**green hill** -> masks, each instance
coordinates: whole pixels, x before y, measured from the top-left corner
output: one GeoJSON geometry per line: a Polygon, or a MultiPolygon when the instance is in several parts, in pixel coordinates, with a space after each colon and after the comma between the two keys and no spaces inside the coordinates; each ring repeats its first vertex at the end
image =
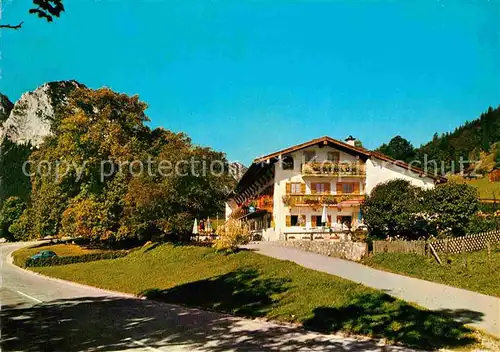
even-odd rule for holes
{"type": "MultiPolygon", "coordinates": [[[[464,171],[469,172],[473,171],[485,174],[494,167],[500,165],[500,129],[500,106],[495,109],[491,107],[478,118],[474,120],[465,122],[462,126],[457,127],[454,131],[441,134],[435,133],[431,141],[416,148],[407,140],[399,135],[392,138],[390,142],[382,144],[377,150],[395,159],[410,162],[418,160],[424,165],[425,161],[434,161],[438,162],[439,173],[460,173],[460,161],[464,160],[464,171]],[[444,163],[441,169],[441,162],[444,163]],[[452,166],[454,161],[454,169],[452,166]]],[[[433,164],[428,162],[427,167],[432,171],[433,164]]]]}
{"type": "Polygon", "coordinates": [[[500,161],[496,154],[498,154],[496,148],[492,148],[496,142],[500,142],[500,106],[495,109],[491,107],[477,119],[471,121],[467,121],[464,125],[460,126],[450,133],[445,133],[441,135],[435,134],[432,140],[416,149],[417,156],[421,161],[426,154],[428,160],[439,160],[446,161],[447,165],[446,171],[450,171],[450,162],[454,160],[457,166],[461,156],[465,160],[476,162],[483,158],[491,152],[495,152],[494,158],[496,162],[500,161]]]}

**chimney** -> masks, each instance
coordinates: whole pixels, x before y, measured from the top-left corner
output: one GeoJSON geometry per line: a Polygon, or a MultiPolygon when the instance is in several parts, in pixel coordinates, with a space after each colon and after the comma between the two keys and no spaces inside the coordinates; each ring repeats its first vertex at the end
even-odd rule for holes
{"type": "Polygon", "coordinates": [[[346,143],[352,146],[355,146],[355,143],[356,139],[351,135],[349,135],[345,140],[346,143]]]}

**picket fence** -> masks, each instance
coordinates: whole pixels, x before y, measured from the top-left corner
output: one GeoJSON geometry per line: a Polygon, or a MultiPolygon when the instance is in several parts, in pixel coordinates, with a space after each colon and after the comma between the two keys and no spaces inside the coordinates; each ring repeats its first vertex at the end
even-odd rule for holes
{"type": "Polygon", "coordinates": [[[414,253],[422,255],[432,255],[432,252],[442,253],[457,254],[475,251],[487,248],[489,246],[493,246],[500,242],[500,231],[490,231],[492,232],[487,232],[446,239],[426,241],[373,241],[373,254],[386,252],[391,253],[397,252],[400,253],[414,253]]]}

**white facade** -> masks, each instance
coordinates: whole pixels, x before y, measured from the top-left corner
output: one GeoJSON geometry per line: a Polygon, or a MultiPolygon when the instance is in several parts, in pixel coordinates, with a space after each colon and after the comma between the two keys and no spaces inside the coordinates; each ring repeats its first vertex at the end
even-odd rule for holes
{"type": "MultiPolygon", "coordinates": [[[[386,160],[369,151],[351,146],[324,136],[323,138],[298,146],[260,158],[252,165],[256,171],[258,162],[265,162],[272,171],[273,177],[262,184],[249,186],[241,194],[232,199],[233,204],[227,203],[226,216],[235,211],[235,204],[242,204],[260,196],[264,185],[272,185],[272,207],[272,220],[269,228],[262,229],[263,240],[276,240],[293,237],[300,238],[305,235],[320,236],[325,229],[324,224],[319,224],[324,206],[329,217],[327,234],[345,229],[342,224],[355,229],[362,224],[361,203],[365,195],[370,193],[377,184],[398,178],[408,180],[412,184],[426,189],[434,187],[435,179],[410,170],[409,166],[405,164],[396,165],[390,158],[386,160]],[[352,165],[348,172],[338,170],[326,172],[308,172],[302,168],[304,164],[311,165],[311,163],[352,165]],[[286,169],[285,157],[289,160],[293,157],[293,168],[286,169]],[[315,156],[311,161],[307,159],[315,156]]],[[[247,219],[256,218],[255,213],[247,219]]]]}
{"type": "Polygon", "coordinates": [[[413,185],[427,189],[434,187],[435,182],[433,178],[424,176],[415,172],[409,170],[400,166],[394,165],[387,161],[375,158],[371,158],[366,161],[366,193],[369,194],[375,186],[383,182],[395,179],[403,179],[409,181],[413,185]]]}
{"type": "MultiPolygon", "coordinates": [[[[284,204],[283,197],[287,195],[286,188],[286,183],[305,183],[305,195],[312,194],[311,183],[330,183],[330,191],[322,193],[320,195],[336,195],[336,184],[339,182],[350,182],[359,184],[360,194],[364,194],[364,181],[358,177],[310,176],[303,176],[301,166],[304,156],[304,152],[314,152],[316,156],[315,161],[321,163],[327,161],[328,152],[335,152],[339,154],[339,161],[354,163],[358,162],[364,164],[361,160],[350,154],[338,150],[334,148],[313,146],[290,154],[288,155],[294,159],[294,170],[284,170],[281,163],[276,163],[275,168],[273,207],[273,218],[275,226],[276,240],[283,236],[284,233],[305,233],[314,229],[312,222],[312,216],[322,216],[323,206],[307,207],[290,207],[284,204]],[[300,215],[305,216],[305,222],[304,226],[286,226],[287,215],[300,215]]],[[[358,217],[359,210],[359,206],[354,208],[347,208],[327,207],[327,213],[331,218],[335,222],[338,216],[350,216],[354,219],[358,217]]]]}

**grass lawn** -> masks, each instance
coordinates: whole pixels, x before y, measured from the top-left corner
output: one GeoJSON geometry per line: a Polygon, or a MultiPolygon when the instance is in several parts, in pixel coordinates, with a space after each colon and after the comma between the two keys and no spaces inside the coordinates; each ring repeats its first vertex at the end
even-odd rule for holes
{"type": "Polygon", "coordinates": [[[42,250],[50,250],[54,252],[59,256],[75,256],[100,252],[104,252],[106,250],[94,249],[86,249],[80,246],[71,244],[55,244],[53,245],[45,245],[37,247],[29,248],[25,248],[18,250],[13,253],[13,257],[15,265],[19,265],[22,263],[29,257],[36,254],[42,250]]]}
{"type": "Polygon", "coordinates": [[[39,267],[30,269],[47,275],[79,282],[103,288],[140,295],[167,302],[216,310],[247,317],[262,317],[279,321],[299,323],[309,329],[325,332],[341,332],[370,336],[421,348],[461,347],[475,345],[478,334],[452,320],[453,312],[431,312],[391,297],[384,293],[341,278],[305,268],[288,261],[283,261],[263,256],[250,251],[242,251],[229,255],[217,253],[212,248],[186,246],[160,245],[147,247],[133,252],[126,257],[117,259],[50,267],[39,267]]]}
{"type": "Polygon", "coordinates": [[[479,197],[489,199],[495,198],[500,199],[500,182],[490,182],[487,176],[482,178],[473,180],[468,180],[465,182],[477,188],[479,192],[479,197]]]}
{"type": "Polygon", "coordinates": [[[364,263],[373,267],[422,279],[437,282],[470,290],[493,296],[500,297],[500,248],[491,249],[491,254],[489,258],[486,250],[457,255],[439,255],[444,264],[440,265],[434,259],[414,254],[398,253],[382,253],[371,256],[364,259],[364,263]]]}

